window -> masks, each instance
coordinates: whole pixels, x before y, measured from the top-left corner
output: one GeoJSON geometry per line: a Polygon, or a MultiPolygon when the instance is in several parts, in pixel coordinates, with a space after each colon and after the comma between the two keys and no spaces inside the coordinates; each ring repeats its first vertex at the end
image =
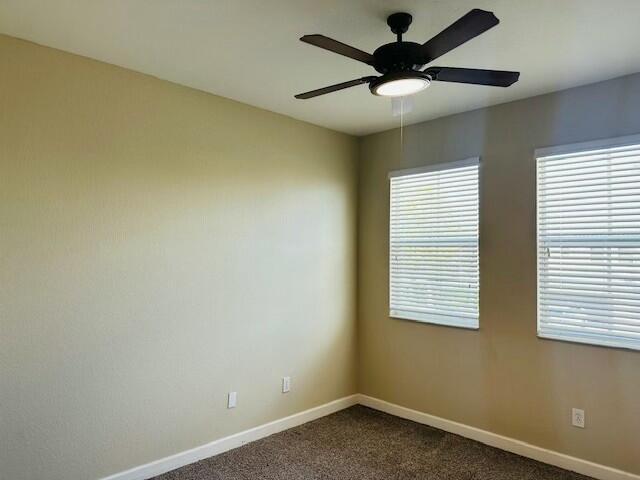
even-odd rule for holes
{"type": "Polygon", "coordinates": [[[422,169],[390,173],[390,317],[466,328],[478,328],[479,275],[478,254],[479,193],[478,189],[479,159],[475,158],[461,162],[434,166],[422,169]]]}
{"type": "Polygon", "coordinates": [[[537,184],[538,333],[540,337],[599,345],[640,349],[640,137],[628,137],[617,140],[538,150],[536,154],[537,162],[537,184]]]}

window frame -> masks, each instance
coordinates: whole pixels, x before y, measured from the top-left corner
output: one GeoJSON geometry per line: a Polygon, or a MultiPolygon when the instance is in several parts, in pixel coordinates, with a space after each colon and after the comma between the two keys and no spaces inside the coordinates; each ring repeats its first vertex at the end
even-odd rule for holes
{"type": "Polygon", "coordinates": [[[480,272],[480,253],[481,197],[481,186],[482,164],[480,155],[460,160],[433,164],[412,168],[390,171],[388,174],[388,200],[389,212],[387,224],[388,228],[388,246],[387,250],[388,256],[388,311],[389,318],[415,322],[422,324],[441,326],[466,330],[477,331],[480,329],[480,291],[481,287],[480,272]],[[393,311],[391,303],[392,282],[391,275],[392,258],[391,251],[391,211],[392,207],[391,180],[394,178],[431,172],[452,170],[477,165],[477,196],[478,200],[477,213],[477,258],[478,286],[477,309],[478,315],[475,325],[465,325],[452,323],[441,319],[438,315],[433,314],[430,319],[420,319],[398,314],[393,311]]]}
{"type": "Polygon", "coordinates": [[[636,345],[620,344],[604,338],[600,341],[593,338],[584,338],[549,334],[541,331],[540,312],[540,244],[539,223],[540,219],[539,204],[539,175],[538,171],[539,165],[538,160],[553,156],[586,153],[593,151],[632,146],[640,146],[640,133],[626,136],[600,139],[598,140],[559,145],[534,149],[533,159],[535,164],[535,232],[536,240],[535,244],[536,252],[536,332],[537,339],[563,342],[600,347],[636,351],[640,351],[640,342],[636,345]]]}

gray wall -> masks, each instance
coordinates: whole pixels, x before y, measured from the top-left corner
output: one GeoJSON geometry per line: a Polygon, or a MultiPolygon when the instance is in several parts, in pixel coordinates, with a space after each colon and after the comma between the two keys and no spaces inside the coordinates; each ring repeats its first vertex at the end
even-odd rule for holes
{"type": "Polygon", "coordinates": [[[359,391],[368,395],[564,453],[640,474],[640,352],[541,340],[536,337],[536,278],[535,163],[532,156],[535,148],[640,133],[640,74],[596,84],[439,119],[404,128],[404,152],[401,156],[399,130],[388,131],[361,139],[359,214],[359,391]],[[388,171],[481,156],[480,295],[480,328],[477,332],[392,319],[388,315],[388,171]],[[583,430],[570,426],[571,407],[585,408],[587,428],[583,430]]]}

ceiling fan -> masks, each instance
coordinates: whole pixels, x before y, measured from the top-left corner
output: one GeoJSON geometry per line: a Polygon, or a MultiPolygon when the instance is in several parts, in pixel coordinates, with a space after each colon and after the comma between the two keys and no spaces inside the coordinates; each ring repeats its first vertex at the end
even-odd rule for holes
{"type": "Polygon", "coordinates": [[[441,56],[495,26],[500,22],[493,13],[478,9],[473,9],[444,30],[423,44],[403,41],[402,36],[408,29],[412,21],[412,15],[403,12],[395,13],[387,17],[387,22],[398,41],[381,46],[371,54],[325,36],[317,34],[302,36],[300,41],[337,53],[372,66],[381,76],[368,76],[295,95],[299,99],[307,99],[366,83],[374,95],[392,97],[411,95],[428,87],[432,81],[437,81],[508,87],[518,80],[520,72],[431,66],[423,70],[424,66],[441,56]]]}

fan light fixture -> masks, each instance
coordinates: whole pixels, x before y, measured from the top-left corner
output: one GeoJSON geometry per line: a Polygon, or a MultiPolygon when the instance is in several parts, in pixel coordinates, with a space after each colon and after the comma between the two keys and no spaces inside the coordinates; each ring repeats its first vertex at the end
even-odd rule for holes
{"type": "Polygon", "coordinates": [[[372,81],[370,85],[371,91],[374,95],[388,97],[398,97],[411,95],[423,90],[430,85],[430,78],[426,75],[421,75],[416,72],[404,72],[397,74],[388,74],[381,77],[376,81],[372,81]]]}

